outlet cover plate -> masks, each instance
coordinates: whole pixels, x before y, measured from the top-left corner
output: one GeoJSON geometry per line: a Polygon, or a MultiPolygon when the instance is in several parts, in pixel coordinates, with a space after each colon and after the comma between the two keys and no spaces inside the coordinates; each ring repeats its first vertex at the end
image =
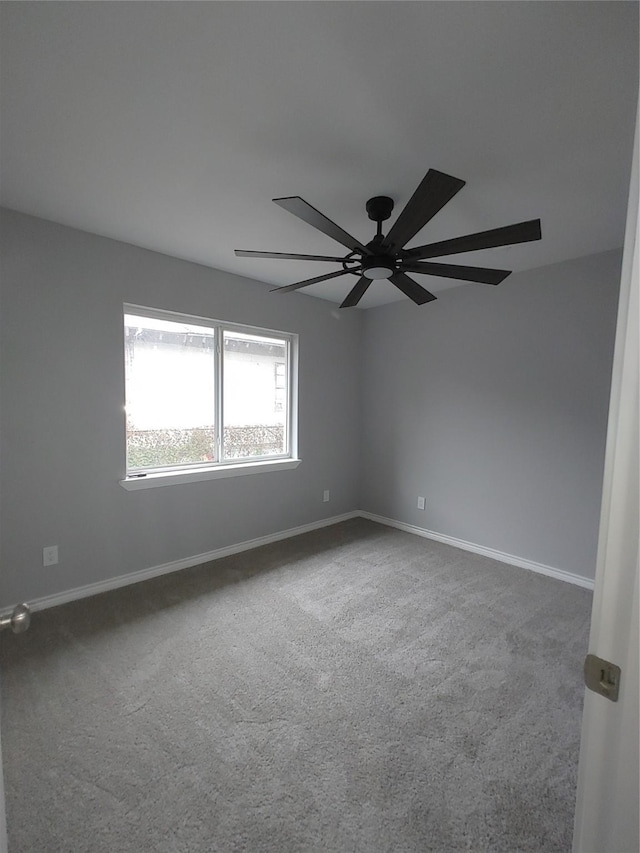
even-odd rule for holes
{"type": "Polygon", "coordinates": [[[43,548],[43,566],[45,567],[57,564],[59,559],[58,554],[58,548],[57,544],[52,546],[47,546],[43,548]]]}

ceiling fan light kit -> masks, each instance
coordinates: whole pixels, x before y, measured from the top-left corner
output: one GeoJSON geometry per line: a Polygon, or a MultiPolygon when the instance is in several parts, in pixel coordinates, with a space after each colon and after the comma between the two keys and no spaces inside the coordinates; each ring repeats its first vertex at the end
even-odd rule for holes
{"type": "Polygon", "coordinates": [[[371,258],[367,258],[363,261],[362,274],[370,280],[378,280],[391,278],[395,271],[395,267],[394,263],[383,256],[372,256],[371,258]]]}
{"type": "Polygon", "coordinates": [[[290,292],[343,275],[358,275],[358,280],[339,308],[356,307],[373,280],[388,280],[417,305],[436,300],[435,296],[409,277],[406,272],[494,285],[501,283],[512,271],[452,264],[424,263],[425,259],[533,241],[541,239],[541,222],[537,219],[409,249],[403,248],[456,194],[465,185],[464,181],[436,170],[430,169],[386,235],[382,234],[382,224],[391,217],[395,202],[388,196],[376,196],[365,202],[368,218],[377,224],[376,234],[368,244],[361,243],[301,198],[293,197],[274,199],[275,203],[350,250],[346,256],[311,255],[242,250],[234,250],[237,257],[245,257],[334,262],[342,264],[341,270],[273,289],[278,292],[290,292]]]}

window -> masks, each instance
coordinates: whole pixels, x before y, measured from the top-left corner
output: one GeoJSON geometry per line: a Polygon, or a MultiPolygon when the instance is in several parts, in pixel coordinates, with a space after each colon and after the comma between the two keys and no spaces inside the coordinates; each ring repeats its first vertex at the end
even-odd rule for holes
{"type": "Polygon", "coordinates": [[[138,478],[161,473],[221,469],[264,461],[293,459],[294,449],[293,377],[297,336],[132,306],[124,306],[127,478],[138,478]]]}

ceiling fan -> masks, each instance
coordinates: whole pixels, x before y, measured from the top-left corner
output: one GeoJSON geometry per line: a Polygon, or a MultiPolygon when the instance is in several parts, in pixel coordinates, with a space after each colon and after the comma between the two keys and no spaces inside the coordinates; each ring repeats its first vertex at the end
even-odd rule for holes
{"type": "Polygon", "coordinates": [[[277,204],[350,250],[345,257],[334,256],[234,250],[237,257],[287,259],[341,263],[341,270],[273,289],[279,292],[288,292],[344,275],[356,275],[359,279],[339,307],[344,308],[356,306],[374,279],[387,279],[418,305],[435,300],[435,296],[409,277],[407,273],[436,276],[495,285],[499,284],[512,272],[507,270],[437,263],[423,263],[425,259],[537,240],[541,239],[541,222],[536,219],[408,249],[403,248],[456,194],[465,185],[464,181],[436,170],[430,169],[386,235],[382,234],[382,223],[390,218],[395,202],[385,195],[372,198],[365,204],[368,217],[377,224],[376,234],[369,243],[361,243],[301,198],[291,197],[273,199],[277,204]]]}

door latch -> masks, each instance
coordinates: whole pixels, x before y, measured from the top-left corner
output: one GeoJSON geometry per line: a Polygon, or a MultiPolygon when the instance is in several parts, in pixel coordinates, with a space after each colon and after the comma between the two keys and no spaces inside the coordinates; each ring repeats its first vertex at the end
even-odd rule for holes
{"type": "Polygon", "coordinates": [[[588,654],[585,659],[584,668],[584,678],[586,686],[593,691],[609,699],[614,702],[618,701],[621,672],[620,667],[610,662],[600,658],[592,654],[588,654]]]}

